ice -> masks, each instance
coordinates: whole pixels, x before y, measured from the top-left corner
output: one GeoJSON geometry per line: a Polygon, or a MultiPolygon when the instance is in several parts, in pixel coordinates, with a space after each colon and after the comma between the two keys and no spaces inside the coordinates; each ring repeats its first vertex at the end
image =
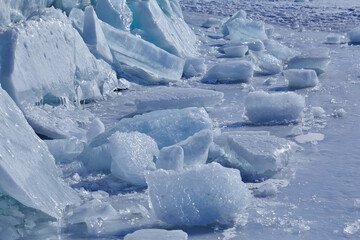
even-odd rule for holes
{"type": "Polygon", "coordinates": [[[138,239],[145,240],[170,240],[168,239],[175,240],[187,240],[188,238],[188,234],[181,230],[174,230],[154,229],[143,229],[134,232],[125,236],[124,240],[140,240],[138,239]]]}
{"type": "Polygon", "coordinates": [[[291,69],[284,71],[284,73],[285,78],[288,82],[288,87],[291,88],[302,88],[315,87],[319,82],[317,75],[315,71],[316,70],[308,69],[291,69]]]}
{"type": "Polygon", "coordinates": [[[240,46],[235,46],[227,47],[223,49],[227,57],[244,57],[248,50],[249,49],[247,45],[238,45],[240,46]]]}
{"type": "Polygon", "coordinates": [[[333,116],[336,118],[340,118],[345,117],[347,113],[345,109],[341,108],[339,109],[335,109],[333,113],[333,116]]]}
{"type": "Polygon", "coordinates": [[[202,27],[207,28],[215,27],[219,27],[222,23],[222,21],[218,19],[210,17],[210,18],[207,19],[202,25],[202,27]]]}
{"type": "Polygon", "coordinates": [[[282,62],[280,60],[273,56],[265,52],[261,51],[249,51],[249,55],[250,55],[255,65],[254,70],[256,72],[266,75],[273,75],[279,73],[283,70],[282,62]]]}
{"type": "Polygon", "coordinates": [[[81,154],[84,149],[86,144],[85,142],[80,140],[75,137],[72,137],[68,139],[46,140],[45,139],[45,143],[46,143],[50,153],[54,156],[56,162],[64,163],[73,161],[75,159],[81,154]]]}
{"type": "Polygon", "coordinates": [[[326,114],[325,110],[321,107],[312,107],[311,110],[311,112],[314,118],[317,119],[321,119],[325,117],[326,115],[326,114]]]}
{"type": "Polygon", "coordinates": [[[70,12],[69,14],[69,18],[72,22],[75,29],[82,35],[84,26],[84,16],[85,14],[83,10],[77,8],[73,8],[70,12]]]}
{"type": "Polygon", "coordinates": [[[94,119],[89,126],[89,129],[86,135],[87,142],[91,142],[94,138],[105,131],[105,127],[102,121],[101,121],[98,117],[94,119]]]}
{"type": "Polygon", "coordinates": [[[304,135],[299,135],[295,137],[295,140],[299,143],[303,144],[304,143],[310,142],[313,143],[318,143],[316,142],[324,140],[325,136],[323,134],[319,133],[308,133],[304,135]]]}
{"type": "Polygon", "coordinates": [[[282,124],[290,122],[296,121],[300,118],[305,107],[305,100],[302,96],[292,92],[286,92],[274,93],[270,94],[263,91],[256,91],[249,94],[245,101],[245,110],[244,117],[250,122],[254,124],[282,124]]]}
{"type": "Polygon", "coordinates": [[[201,58],[192,58],[188,57],[190,58],[186,58],[184,68],[183,75],[186,77],[190,77],[201,76],[205,74],[207,67],[205,63],[205,59],[201,58]]]}
{"type": "Polygon", "coordinates": [[[103,21],[118,29],[125,30],[129,30],[132,22],[132,13],[130,9],[128,7],[126,3],[126,0],[97,0],[96,7],[95,9],[98,17],[103,21]]]}
{"type": "Polygon", "coordinates": [[[197,38],[190,28],[185,22],[182,15],[181,8],[177,0],[163,0],[159,1],[155,0],[130,0],[126,2],[133,13],[133,21],[131,25],[131,29],[139,29],[143,31],[142,38],[145,40],[150,42],[172,54],[182,57],[187,57],[196,56],[197,54],[196,44],[197,38]]]}
{"type": "MultiPolygon", "coordinates": [[[[3,87],[20,107],[38,102],[47,103],[63,97],[67,97],[71,100],[77,99],[75,87],[84,81],[93,82],[93,86],[97,84],[95,91],[102,87],[102,84],[110,78],[116,78],[115,74],[109,65],[102,61],[98,61],[90,52],[77,31],[73,28],[69,19],[59,11],[54,9],[48,9],[41,12],[39,16],[35,16],[29,20],[23,23],[15,25],[8,30],[0,34],[0,38],[2,43],[5,48],[2,55],[0,79],[3,87]]],[[[87,96],[93,96],[97,93],[91,94],[87,93],[87,96]]]]}
{"type": "Polygon", "coordinates": [[[262,185],[259,188],[254,191],[254,196],[257,197],[264,198],[268,197],[272,197],[276,195],[277,191],[277,187],[272,183],[266,183],[262,185]]]}
{"type": "Polygon", "coordinates": [[[76,193],[61,180],[53,157],[49,152],[45,143],[39,139],[24,117],[21,111],[14,102],[4,90],[0,89],[0,116],[2,124],[0,126],[0,143],[0,187],[1,191],[12,197],[26,206],[37,209],[51,216],[59,219],[67,205],[78,204],[80,200],[76,193]]]}
{"type": "Polygon", "coordinates": [[[83,32],[82,37],[92,53],[98,58],[103,58],[106,62],[113,63],[113,58],[111,52],[99,23],[99,21],[93,7],[88,5],[85,9],[83,32]]]}
{"type": "Polygon", "coordinates": [[[109,138],[110,151],[112,159],[111,166],[111,173],[118,178],[135,185],[146,186],[145,175],[145,171],[156,169],[154,159],[158,157],[159,153],[158,147],[155,140],[145,134],[134,132],[125,133],[117,132],[112,135],[109,138]]]}
{"type": "Polygon", "coordinates": [[[330,62],[329,48],[315,48],[317,49],[312,49],[302,54],[291,59],[290,60],[288,64],[288,69],[312,69],[316,71],[317,73],[321,73],[325,71],[325,69],[330,62]]]}
{"type": "Polygon", "coordinates": [[[137,131],[151,136],[156,142],[160,149],[166,146],[173,145],[187,138],[204,129],[213,129],[213,123],[205,109],[192,107],[192,108],[165,110],[160,110],[135,116],[132,118],[125,118],[119,121],[113,128],[106,131],[94,139],[84,151],[81,156],[81,158],[89,169],[109,171],[111,162],[111,158],[107,138],[117,131],[124,132],[128,132],[137,131]]]}
{"type": "Polygon", "coordinates": [[[146,82],[154,84],[180,80],[183,72],[184,60],[161,49],[152,44],[137,37],[127,32],[113,28],[113,27],[105,23],[100,23],[106,39],[112,51],[116,66],[126,73],[136,76],[146,82]]]}
{"type": "Polygon", "coordinates": [[[208,154],[210,146],[210,145],[213,141],[213,133],[210,129],[206,129],[197,133],[183,141],[178,143],[177,145],[181,146],[184,152],[184,166],[187,167],[199,164],[205,164],[208,158],[208,154]]]}
{"type": "Polygon", "coordinates": [[[360,26],[357,27],[351,30],[348,34],[349,40],[350,38],[350,42],[359,43],[360,43],[360,26]]]}
{"type": "Polygon", "coordinates": [[[296,144],[288,140],[270,135],[253,132],[248,133],[244,132],[236,132],[225,135],[227,138],[227,143],[225,143],[225,150],[231,157],[226,164],[232,167],[240,169],[241,174],[243,178],[252,181],[259,179],[271,177],[282,169],[287,166],[297,148],[298,149],[296,144]]]}
{"type": "Polygon", "coordinates": [[[183,169],[184,161],[184,151],[182,147],[177,145],[173,145],[171,146],[162,148],[159,153],[159,157],[156,162],[156,167],[157,169],[172,170],[178,171],[182,169],[183,169]]]}
{"type": "Polygon", "coordinates": [[[344,37],[344,36],[340,34],[336,34],[333,33],[329,34],[326,38],[326,39],[325,43],[330,44],[339,44],[343,41],[344,37]]]}
{"type": "Polygon", "coordinates": [[[248,82],[252,79],[253,75],[253,65],[248,61],[242,60],[238,60],[236,61],[226,62],[222,62],[217,64],[210,69],[208,71],[204,77],[203,82],[211,83],[222,82],[248,82]]]}
{"type": "Polygon", "coordinates": [[[223,223],[227,223],[233,220],[239,214],[243,213],[244,209],[250,202],[250,195],[246,186],[242,181],[238,170],[225,168],[215,162],[207,165],[199,165],[179,172],[162,170],[162,169],[150,172],[146,175],[146,179],[151,203],[158,218],[166,223],[177,225],[187,225],[191,226],[198,225],[205,225],[218,222],[223,223]]]}
{"type": "Polygon", "coordinates": [[[229,38],[233,41],[242,40],[257,39],[262,40],[267,39],[267,36],[265,30],[265,25],[263,22],[250,20],[247,19],[238,18],[226,24],[227,28],[229,32],[229,38]]]}
{"type": "Polygon", "coordinates": [[[222,32],[224,36],[230,35],[229,34],[229,29],[227,28],[227,24],[228,24],[234,20],[239,18],[242,19],[246,19],[247,15],[245,11],[244,10],[240,10],[237,12],[224,23],[222,27],[222,32]]]}
{"type": "Polygon", "coordinates": [[[146,112],[165,109],[179,109],[189,107],[206,107],[213,106],[220,103],[222,101],[224,94],[220,92],[209,90],[194,88],[163,87],[153,88],[150,91],[143,94],[136,99],[135,102],[137,108],[137,112],[141,113],[146,112]]]}
{"type": "Polygon", "coordinates": [[[272,39],[268,39],[263,41],[264,44],[268,53],[281,60],[286,62],[292,58],[300,54],[299,52],[284,45],[272,39]]]}

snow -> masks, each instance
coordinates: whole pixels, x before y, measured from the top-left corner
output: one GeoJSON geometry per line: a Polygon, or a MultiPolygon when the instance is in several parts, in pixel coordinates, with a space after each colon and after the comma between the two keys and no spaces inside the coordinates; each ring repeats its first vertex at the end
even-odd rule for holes
{"type": "Polygon", "coordinates": [[[187,240],[188,238],[188,234],[181,230],[174,230],[154,229],[143,229],[134,232],[125,236],[124,240],[136,240],[140,239],[145,240],[166,240],[170,239],[175,240],[187,240]]]}
{"type": "Polygon", "coordinates": [[[135,104],[137,108],[137,112],[141,113],[146,112],[165,109],[178,109],[190,107],[206,107],[213,106],[220,103],[223,97],[223,93],[215,91],[203,89],[191,88],[167,87],[161,87],[157,88],[154,88],[148,92],[144,93],[135,100],[135,104]]]}
{"type": "Polygon", "coordinates": [[[115,28],[105,23],[100,23],[106,39],[109,45],[115,59],[115,65],[122,71],[139,78],[148,83],[154,84],[163,83],[167,83],[173,81],[180,80],[182,74],[185,61],[177,56],[170,54],[154,45],[127,32],[115,28]]]}
{"type": "Polygon", "coordinates": [[[56,165],[53,157],[50,153],[45,143],[37,137],[35,133],[25,119],[21,111],[14,102],[4,90],[0,89],[0,114],[2,123],[0,127],[1,142],[0,147],[0,186],[1,192],[7,194],[26,206],[37,209],[57,219],[61,218],[66,205],[79,204],[80,200],[75,191],[65,184],[59,175],[59,171],[56,165]]]}
{"type": "Polygon", "coordinates": [[[284,73],[285,78],[288,82],[288,87],[291,88],[302,88],[315,87],[319,82],[317,75],[315,71],[311,69],[291,69],[284,71],[284,73]]]}
{"type": "Polygon", "coordinates": [[[146,175],[146,179],[148,186],[151,203],[158,218],[163,221],[170,224],[191,226],[212,224],[218,222],[227,222],[233,220],[237,214],[241,214],[249,203],[250,194],[245,185],[242,181],[238,170],[225,168],[215,162],[208,165],[201,165],[179,172],[162,170],[162,169],[150,172],[146,175]]]}
{"type": "Polygon", "coordinates": [[[126,2],[133,13],[133,21],[131,25],[131,29],[139,29],[143,31],[141,37],[145,40],[150,42],[172,54],[182,57],[189,57],[196,56],[197,54],[196,44],[197,38],[190,28],[185,22],[182,15],[180,6],[177,0],[164,0],[160,1],[154,0],[148,0],[144,1],[140,0],[132,0],[126,2]]]}
{"type": "Polygon", "coordinates": [[[248,82],[252,79],[253,75],[253,68],[252,64],[248,61],[244,60],[236,60],[238,61],[226,62],[222,62],[215,65],[211,68],[208,71],[204,77],[202,81],[207,83],[226,82],[228,83],[233,82],[248,82]]]}
{"type": "Polygon", "coordinates": [[[359,43],[360,41],[360,26],[357,27],[351,30],[348,34],[348,36],[350,40],[350,42],[359,43]]]}
{"type": "Polygon", "coordinates": [[[113,63],[113,58],[103,32],[100,26],[100,24],[96,14],[92,6],[85,7],[84,23],[82,37],[92,53],[98,58],[103,58],[106,62],[113,63]]]}
{"type": "Polygon", "coordinates": [[[95,8],[97,16],[103,21],[109,24],[115,28],[123,30],[129,30],[131,24],[133,20],[131,11],[127,5],[125,0],[97,0],[96,2],[96,6],[95,8]]]}
{"type": "Polygon", "coordinates": [[[184,151],[182,147],[177,145],[173,145],[171,146],[162,148],[159,153],[159,156],[156,162],[156,167],[157,169],[172,170],[177,171],[183,169],[184,161],[184,151]]]}
{"type": "Polygon", "coordinates": [[[144,186],[146,185],[145,178],[145,171],[151,170],[155,170],[154,158],[158,158],[159,152],[156,142],[150,137],[144,134],[137,132],[132,132],[126,133],[116,132],[109,137],[109,143],[110,153],[112,158],[111,167],[111,173],[118,178],[135,185],[144,186]]]}
{"type": "Polygon", "coordinates": [[[272,93],[270,94],[263,91],[258,91],[249,93],[245,101],[245,111],[244,115],[245,119],[254,124],[282,124],[295,121],[298,121],[301,116],[302,112],[305,107],[305,100],[302,96],[292,92],[276,93],[272,93]]]}

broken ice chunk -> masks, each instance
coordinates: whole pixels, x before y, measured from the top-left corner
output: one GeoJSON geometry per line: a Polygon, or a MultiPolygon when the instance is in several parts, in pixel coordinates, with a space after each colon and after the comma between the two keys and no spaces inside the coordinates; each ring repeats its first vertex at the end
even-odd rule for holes
{"type": "Polygon", "coordinates": [[[242,181],[238,170],[225,168],[215,162],[207,165],[200,165],[178,172],[159,169],[153,172],[148,172],[146,179],[151,203],[158,218],[166,223],[178,225],[205,225],[218,222],[225,223],[232,221],[237,214],[241,214],[250,201],[250,195],[246,186],[242,181]]]}
{"type": "Polygon", "coordinates": [[[277,187],[272,183],[266,183],[262,185],[258,188],[258,189],[254,191],[254,196],[257,197],[263,198],[275,196],[277,191],[277,187]]]}
{"type": "Polygon", "coordinates": [[[317,75],[315,71],[311,69],[298,69],[300,70],[294,69],[291,69],[284,71],[284,73],[285,78],[288,82],[288,87],[291,88],[303,88],[314,87],[319,83],[317,75]]]}
{"type": "Polygon", "coordinates": [[[275,57],[265,52],[261,51],[249,51],[249,55],[250,55],[254,63],[255,67],[254,66],[254,71],[265,75],[271,75],[279,73],[283,70],[282,62],[278,59],[275,57]]]}
{"type": "Polygon", "coordinates": [[[83,33],[82,35],[85,42],[89,48],[92,53],[98,58],[102,58],[103,59],[107,62],[112,63],[113,59],[113,58],[103,32],[100,26],[99,21],[95,12],[92,6],[89,6],[85,8],[84,24],[83,29],[83,33]]]}
{"type": "Polygon", "coordinates": [[[73,137],[69,139],[45,140],[46,143],[50,152],[54,157],[57,163],[58,162],[70,162],[80,155],[84,149],[86,143],[80,140],[75,137],[73,137]]]}
{"type": "Polygon", "coordinates": [[[124,30],[128,30],[130,29],[130,25],[132,21],[132,13],[130,9],[128,7],[126,3],[126,0],[97,0],[96,3],[96,8],[95,10],[98,17],[103,21],[118,29],[124,30]]]}
{"type": "Polygon", "coordinates": [[[88,143],[90,142],[97,136],[105,131],[105,127],[101,120],[97,117],[91,122],[90,126],[89,124],[89,129],[87,133],[86,134],[86,138],[88,143]]]}
{"type": "Polygon", "coordinates": [[[248,47],[247,45],[240,45],[238,46],[234,46],[226,47],[223,49],[227,57],[244,57],[249,48],[248,47]]]}
{"type": "Polygon", "coordinates": [[[134,232],[125,236],[124,240],[171,240],[187,240],[188,238],[188,234],[181,230],[170,230],[170,231],[162,229],[143,229],[134,232]]]}
{"type": "Polygon", "coordinates": [[[148,92],[146,92],[140,96],[135,101],[138,113],[148,112],[157,110],[168,109],[179,109],[189,107],[204,107],[213,106],[221,102],[224,93],[215,91],[202,89],[192,88],[186,88],[164,87],[160,87],[158,88],[153,88],[148,92]]]}
{"type": "Polygon", "coordinates": [[[326,39],[325,43],[330,44],[339,44],[343,41],[344,37],[344,36],[340,34],[336,34],[333,33],[329,34],[326,38],[326,39]]]}
{"type": "Polygon", "coordinates": [[[69,18],[72,22],[75,29],[79,31],[80,34],[82,34],[84,26],[84,16],[85,14],[83,10],[77,8],[73,8],[70,12],[69,14],[69,18]]]}
{"type": "Polygon", "coordinates": [[[183,75],[186,77],[191,77],[200,76],[204,74],[205,74],[207,68],[205,63],[205,59],[203,58],[194,58],[188,57],[190,58],[186,58],[184,68],[183,75]]]}
{"type": "Polygon", "coordinates": [[[318,74],[323,73],[325,69],[330,62],[329,49],[327,48],[318,48],[316,49],[312,49],[307,52],[295,57],[291,59],[290,60],[288,64],[288,69],[311,69],[315,70],[318,74]]]}
{"type": "Polygon", "coordinates": [[[0,88],[0,125],[0,186],[1,192],[10,196],[26,206],[37,209],[53,217],[60,219],[66,206],[79,203],[80,199],[76,193],[60,179],[58,170],[53,157],[50,153],[45,143],[37,137],[34,131],[27,122],[21,111],[5,91],[0,88]]]}
{"type": "Polygon", "coordinates": [[[350,40],[350,42],[356,43],[360,43],[360,26],[357,27],[351,30],[348,34],[348,36],[350,40]]]}
{"type": "Polygon", "coordinates": [[[241,40],[256,39],[262,40],[267,39],[267,36],[265,30],[265,26],[264,22],[238,18],[226,24],[229,34],[231,41],[241,40]]]}
{"type": "Polygon", "coordinates": [[[157,83],[167,83],[173,81],[180,80],[182,75],[185,62],[184,60],[161,49],[150,43],[127,32],[117,29],[105,23],[100,23],[107,41],[112,51],[116,66],[122,71],[139,78],[148,83],[156,84],[157,83]]]}
{"type": "Polygon", "coordinates": [[[171,146],[162,148],[159,153],[159,157],[157,161],[156,162],[156,168],[159,169],[169,170],[173,170],[177,171],[183,169],[184,161],[184,151],[182,147],[177,145],[173,145],[171,146]]]}
{"type": "Polygon", "coordinates": [[[279,59],[286,62],[287,61],[296,56],[300,54],[299,52],[284,45],[272,39],[268,39],[263,41],[266,48],[267,52],[278,59],[279,59]]]}
{"type": "Polygon", "coordinates": [[[229,34],[229,29],[227,28],[227,24],[228,24],[234,20],[238,18],[242,19],[246,19],[247,15],[245,11],[244,10],[240,10],[233,15],[223,24],[222,28],[222,32],[224,36],[230,35],[229,34]]]}
{"type": "Polygon", "coordinates": [[[215,27],[219,27],[221,25],[222,21],[219,19],[213,18],[211,17],[207,19],[202,25],[202,27],[207,28],[215,27]]]}
{"type": "Polygon", "coordinates": [[[250,61],[240,60],[238,61],[225,62],[219,63],[217,64],[210,69],[208,71],[204,77],[205,78],[201,81],[208,83],[225,82],[249,82],[250,80],[253,76],[253,66],[250,61]]]}
{"type": "Polygon", "coordinates": [[[145,177],[145,171],[152,170],[156,170],[154,159],[158,157],[159,153],[158,147],[155,141],[151,137],[141,133],[137,132],[121,133],[123,132],[117,132],[109,137],[109,143],[110,151],[112,159],[111,166],[111,173],[118,178],[135,185],[146,186],[145,177]]]}
{"type": "Polygon", "coordinates": [[[79,0],[53,0],[54,3],[53,4],[55,7],[64,10],[68,15],[73,8],[77,8],[84,9],[89,3],[89,1],[79,0]]]}
{"type": "Polygon", "coordinates": [[[196,36],[185,22],[182,15],[180,6],[178,1],[168,0],[156,1],[158,0],[149,0],[145,1],[139,0],[131,0],[126,2],[133,13],[133,21],[131,25],[131,29],[139,29],[143,31],[142,38],[147,41],[148,41],[170,53],[182,57],[193,56],[197,55],[196,44],[197,39],[196,36]]]}
{"type": "Polygon", "coordinates": [[[302,96],[292,92],[282,93],[274,93],[270,94],[263,91],[256,91],[249,94],[245,101],[245,108],[244,117],[250,122],[254,124],[282,124],[298,120],[301,116],[302,112],[305,107],[305,100],[302,96]]]}

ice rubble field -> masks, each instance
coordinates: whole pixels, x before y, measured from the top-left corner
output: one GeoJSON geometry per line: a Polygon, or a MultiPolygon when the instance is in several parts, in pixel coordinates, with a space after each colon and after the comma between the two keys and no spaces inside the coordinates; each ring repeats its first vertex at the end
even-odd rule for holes
{"type": "Polygon", "coordinates": [[[5,0],[0,3],[0,214],[0,239],[311,239],[356,239],[360,237],[359,149],[356,144],[359,138],[360,106],[360,4],[354,0],[314,0],[310,1],[276,0],[211,1],[183,0],[115,0],[77,1],[57,0],[35,1],[5,0]]]}

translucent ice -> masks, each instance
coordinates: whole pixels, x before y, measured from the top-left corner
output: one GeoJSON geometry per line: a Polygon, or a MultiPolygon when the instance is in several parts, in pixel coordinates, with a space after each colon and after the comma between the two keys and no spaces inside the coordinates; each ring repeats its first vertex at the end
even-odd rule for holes
{"type": "Polygon", "coordinates": [[[160,1],[154,0],[128,0],[127,3],[133,14],[133,21],[131,25],[131,29],[139,29],[143,31],[142,38],[171,53],[181,57],[197,55],[196,44],[197,39],[196,36],[185,22],[182,15],[180,6],[177,0],[164,0],[160,1]]]}
{"type": "Polygon", "coordinates": [[[66,206],[72,204],[78,204],[80,200],[76,193],[61,180],[53,157],[49,152],[45,143],[39,139],[24,117],[21,111],[14,102],[4,90],[0,89],[0,116],[2,124],[0,126],[0,186],[1,192],[5,193],[25,205],[39,210],[55,218],[60,218],[66,206]]]}
{"type": "Polygon", "coordinates": [[[253,66],[250,61],[241,60],[237,60],[239,61],[223,62],[219,63],[214,66],[210,69],[208,71],[204,77],[203,82],[213,83],[218,82],[249,82],[250,80],[253,76],[253,66]]]}
{"type": "Polygon", "coordinates": [[[84,16],[85,14],[83,10],[77,8],[73,8],[70,12],[69,14],[69,18],[72,22],[75,29],[79,31],[80,34],[82,34],[84,26],[84,16]]]}
{"type": "Polygon", "coordinates": [[[80,155],[84,149],[86,143],[80,140],[75,137],[74,137],[67,139],[49,140],[45,140],[45,141],[50,152],[54,157],[57,163],[58,162],[70,162],[72,161],[80,155]]]}
{"type": "Polygon", "coordinates": [[[247,45],[240,45],[238,46],[233,46],[227,47],[223,49],[227,57],[244,57],[248,50],[249,49],[247,45]]]}
{"type": "Polygon", "coordinates": [[[262,40],[267,39],[267,36],[265,30],[265,26],[264,22],[248,20],[249,19],[247,19],[238,18],[226,24],[226,25],[229,32],[229,36],[231,40],[231,41],[242,40],[253,39],[257,39],[262,40]]]}
{"type": "Polygon", "coordinates": [[[271,75],[279,73],[283,70],[282,62],[278,59],[271,55],[265,52],[261,51],[249,51],[249,55],[250,55],[255,65],[254,70],[255,71],[262,74],[267,75],[271,75]]]}
{"type": "Polygon", "coordinates": [[[189,77],[200,76],[204,74],[205,74],[207,68],[205,63],[205,59],[201,58],[200,58],[188,57],[190,58],[186,58],[185,62],[183,75],[186,77],[189,77]]]}
{"type": "Polygon", "coordinates": [[[152,88],[150,91],[143,94],[136,99],[135,102],[138,113],[147,112],[156,110],[167,109],[179,109],[189,107],[204,107],[213,106],[221,102],[223,97],[223,93],[215,91],[202,89],[192,88],[158,87],[160,88],[152,88]]]}
{"type": "Polygon", "coordinates": [[[302,96],[292,92],[280,93],[274,93],[270,94],[263,91],[249,93],[249,94],[245,101],[245,111],[244,115],[247,120],[254,124],[282,124],[294,121],[301,117],[302,112],[305,107],[305,101],[302,96]]]}
{"type": "Polygon", "coordinates": [[[145,177],[145,171],[157,169],[155,168],[154,158],[158,158],[159,152],[156,142],[150,137],[144,134],[137,132],[133,132],[125,133],[117,132],[112,135],[109,138],[110,151],[112,159],[111,166],[111,173],[118,178],[135,185],[146,186],[145,177]]]}
{"type": "Polygon", "coordinates": [[[240,10],[237,12],[232,16],[223,24],[222,28],[222,32],[224,36],[230,35],[229,34],[229,29],[227,28],[227,24],[228,24],[234,20],[239,18],[242,19],[246,19],[247,15],[245,11],[244,10],[240,10]]]}
{"type": "Polygon", "coordinates": [[[357,27],[351,30],[348,34],[349,40],[350,38],[350,42],[359,43],[360,43],[360,26],[357,27]]]}
{"type": "Polygon", "coordinates": [[[105,131],[105,127],[103,123],[99,118],[95,118],[91,123],[89,126],[89,129],[86,135],[87,142],[91,142],[94,138],[105,131]]]}
{"type": "Polygon", "coordinates": [[[124,30],[128,30],[130,29],[130,25],[132,22],[132,13],[130,9],[128,7],[126,3],[126,0],[97,0],[96,7],[96,12],[99,18],[100,19],[118,29],[124,30]]]}
{"type": "Polygon", "coordinates": [[[90,2],[89,0],[54,0],[54,5],[55,7],[63,10],[68,14],[73,8],[77,8],[84,9],[88,4],[89,6],[90,2]]]}
{"type": "Polygon", "coordinates": [[[200,165],[178,172],[159,169],[153,172],[149,172],[146,176],[151,203],[158,218],[166,223],[178,225],[205,225],[218,222],[225,223],[234,219],[237,214],[241,214],[246,206],[249,204],[249,192],[245,185],[242,181],[238,170],[225,168],[215,162],[207,165],[200,165]]]}
{"type": "Polygon", "coordinates": [[[300,53],[295,50],[288,47],[272,39],[268,39],[263,41],[265,46],[268,53],[279,59],[283,61],[287,61],[296,56],[300,54],[300,53]]]}
{"type": "Polygon", "coordinates": [[[211,17],[207,19],[202,25],[202,27],[206,28],[215,27],[219,27],[221,25],[222,21],[218,19],[214,18],[211,18],[211,17]]]}
{"type": "Polygon", "coordinates": [[[288,69],[312,69],[316,71],[318,73],[322,73],[330,62],[329,48],[315,48],[317,49],[312,49],[307,52],[304,53],[291,59],[290,60],[288,64],[288,69]]]}
{"type": "Polygon", "coordinates": [[[85,8],[85,11],[83,31],[82,37],[92,53],[98,58],[102,58],[106,61],[111,63],[113,60],[111,52],[106,40],[103,32],[100,26],[99,21],[95,12],[92,6],[89,6],[85,8]]]}
{"type": "Polygon", "coordinates": [[[117,67],[126,73],[133,75],[149,83],[162,83],[172,81],[180,80],[183,72],[184,60],[161,49],[150,43],[127,32],[114,28],[106,23],[102,23],[101,26],[114,57],[116,59],[115,63],[117,67]]]}
{"type": "Polygon", "coordinates": [[[170,240],[168,239],[175,240],[187,240],[188,238],[188,234],[181,230],[172,230],[170,231],[162,229],[143,229],[134,232],[125,236],[124,240],[140,240],[138,239],[145,240],[170,240]]]}
{"type": "Polygon", "coordinates": [[[171,146],[162,148],[159,153],[159,157],[156,162],[156,168],[158,169],[173,170],[177,171],[183,169],[184,161],[184,151],[182,147],[177,145],[173,145],[171,146]]]}
{"type": "Polygon", "coordinates": [[[344,37],[343,35],[339,34],[332,33],[330,34],[326,37],[326,39],[325,43],[330,44],[339,44],[343,41],[344,37]]]}
{"type": "Polygon", "coordinates": [[[317,75],[315,71],[311,69],[291,69],[284,71],[284,73],[285,78],[288,82],[288,86],[291,88],[301,88],[314,87],[319,83],[317,75]]]}

